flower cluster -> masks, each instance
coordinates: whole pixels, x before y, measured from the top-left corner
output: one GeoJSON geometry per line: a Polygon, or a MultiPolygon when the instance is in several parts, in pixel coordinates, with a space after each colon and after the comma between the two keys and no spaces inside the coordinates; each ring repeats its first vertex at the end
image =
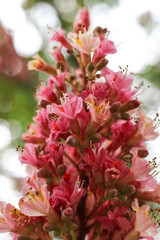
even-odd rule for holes
{"type": "Polygon", "coordinates": [[[157,118],[152,121],[140,107],[141,103],[137,99],[138,88],[132,89],[133,77],[125,70],[113,71],[107,67],[108,62],[106,55],[116,53],[116,46],[109,38],[109,31],[98,26],[92,34],[89,29],[90,20],[88,11],[85,7],[79,11],[74,24],[74,32],[68,34],[68,39],[62,29],[57,32],[51,29],[52,33],[51,40],[59,43],[53,50],[52,54],[56,61],[56,66],[49,65],[37,55],[29,64],[29,68],[48,73],[49,77],[46,85],[42,84],[36,94],[38,106],[33,122],[28,127],[27,131],[22,135],[25,145],[20,151],[19,158],[22,164],[27,164],[29,174],[23,185],[22,196],[19,202],[19,210],[4,202],[0,202],[0,232],[11,232],[14,240],[51,240],[55,235],[65,240],[85,240],[137,240],[143,238],[152,240],[157,233],[157,229],[159,222],[159,210],[153,211],[146,202],[150,201],[160,203],[160,187],[154,178],[157,173],[157,167],[156,160],[149,162],[145,159],[148,154],[145,141],[153,140],[158,136],[156,129],[159,123],[157,118]],[[76,69],[68,65],[61,49],[66,50],[65,56],[71,55],[75,58],[77,65],[76,69]]]}

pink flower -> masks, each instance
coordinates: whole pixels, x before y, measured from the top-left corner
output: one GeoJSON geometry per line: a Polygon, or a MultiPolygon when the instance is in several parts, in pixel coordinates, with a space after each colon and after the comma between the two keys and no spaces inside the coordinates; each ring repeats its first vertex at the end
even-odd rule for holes
{"type": "Polygon", "coordinates": [[[145,201],[149,201],[156,202],[159,204],[160,204],[160,184],[157,184],[157,185],[153,190],[145,191],[140,192],[139,196],[138,196],[141,200],[145,201]]]}
{"type": "Polygon", "coordinates": [[[56,87],[58,91],[62,91],[65,92],[66,90],[65,82],[65,78],[68,78],[69,77],[69,73],[65,72],[62,72],[58,71],[58,75],[54,77],[52,77],[54,76],[50,77],[49,81],[50,81],[55,84],[56,87]]]}
{"type": "Polygon", "coordinates": [[[44,62],[41,57],[37,54],[33,57],[34,59],[35,60],[31,60],[28,64],[28,68],[29,70],[33,70],[45,72],[51,75],[55,75],[57,74],[56,69],[44,62]]]}
{"type": "Polygon", "coordinates": [[[48,79],[49,83],[48,86],[42,85],[40,87],[36,94],[36,96],[39,101],[39,105],[43,107],[46,107],[47,104],[52,103],[57,103],[57,97],[54,91],[53,90],[53,82],[49,80],[48,79]]]}
{"type": "Polygon", "coordinates": [[[118,120],[116,123],[112,124],[111,128],[112,136],[112,142],[108,149],[110,151],[114,151],[119,147],[125,145],[134,134],[136,130],[136,128],[133,123],[129,120],[128,121],[118,120]]]}
{"type": "Polygon", "coordinates": [[[85,100],[85,102],[87,102],[89,110],[91,117],[91,121],[93,121],[95,123],[100,124],[107,120],[109,118],[110,114],[109,108],[110,108],[109,104],[109,100],[108,102],[105,100],[101,100],[97,101],[97,100],[94,96],[90,94],[85,100]]]}
{"type": "Polygon", "coordinates": [[[37,124],[39,127],[42,135],[46,137],[48,137],[50,132],[49,129],[48,125],[49,123],[48,113],[47,113],[46,109],[40,109],[42,110],[38,110],[36,113],[36,115],[33,119],[36,124],[37,122],[37,124]]]}
{"type": "Polygon", "coordinates": [[[74,211],[75,214],[79,202],[83,195],[84,196],[86,192],[87,191],[83,188],[83,184],[81,180],[79,178],[75,183],[73,190],[68,184],[63,181],[61,181],[61,184],[53,189],[53,193],[51,197],[50,198],[50,203],[55,210],[56,211],[60,214],[60,209],[61,211],[64,210],[66,208],[71,207],[74,211]]]}
{"type": "Polygon", "coordinates": [[[34,145],[31,143],[27,143],[20,153],[19,155],[19,159],[22,164],[30,164],[34,166],[39,167],[40,165],[40,159],[38,159],[37,151],[36,150],[35,145],[34,145]]]}
{"type": "Polygon", "coordinates": [[[100,41],[99,38],[95,37],[92,37],[92,34],[90,32],[84,31],[84,33],[80,32],[78,34],[74,33],[71,33],[71,31],[68,35],[68,39],[69,38],[71,39],[73,43],[72,46],[80,52],[84,53],[88,55],[92,54],[90,53],[92,52],[100,45],[100,41]]]}
{"type": "Polygon", "coordinates": [[[29,124],[29,125],[26,132],[23,135],[22,133],[22,138],[24,142],[28,143],[39,144],[43,144],[45,143],[45,139],[44,135],[43,135],[41,130],[40,127],[33,123],[29,124]]]}
{"type": "Polygon", "coordinates": [[[137,91],[132,91],[131,86],[132,88],[133,78],[127,76],[127,74],[124,74],[120,72],[114,72],[106,67],[104,67],[101,72],[101,75],[105,78],[106,82],[110,89],[110,93],[111,103],[113,98],[115,102],[116,101],[120,101],[122,103],[129,101],[136,92],[137,91]]]}
{"type": "Polygon", "coordinates": [[[68,133],[68,123],[66,119],[67,118],[61,117],[60,117],[56,120],[58,121],[52,120],[50,121],[49,125],[50,131],[50,135],[48,139],[47,140],[48,143],[50,143],[54,140],[56,140],[61,137],[65,139],[69,134],[68,133]]]}
{"type": "Polygon", "coordinates": [[[106,39],[103,40],[98,48],[96,48],[96,49],[93,56],[92,62],[95,64],[96,64],[107,55],[109,54],[113,54],[117,52],[115,47],[114,43],[106,38],[106,39]]]}
{"type": "Polygon", "coordinates": [[[152,169],[151,168],[149,163],[145,160],[138,157],[136,148],[133,148],[131,152],[130,150],[130,153],[133,154],[132,160],[132,164],[128,171],[118,182],[121,186],[121,184],[127,185],[125,184],[136,182],[134,183],[139,182],[139,189],[154,189],[154,188],[157,184],[155,179],[153,178],[151,174],[150,174],[152,169]]]}
{"type": "Polygon", "coordinates": [[[51,54],[53,55],[55,59],[58,63],[62,63],[64,67],[64,70],[67,71],[67,64],[63,55],[61,52],[62,46],[58,46],[60,47],[55,47],[51,54]]]}
{"type": "Polygon", "coordinates": [[[66,38],[64,34],[64,30],[63,29],[59,29],[59,32],[56,32],[56,31],[52,29],[53,34],[51,38],[51,40],[56,41],[57,41],[68,50],[71,50],[72,48],[72,46],[66,38]]]}
{"type": "MultiPolygon", "coordinates": [[[[45,148],[45,151],[48,152],[50,157],[49,157],[47,161],[49,165],[49,161],[51,164],[51,162],[55,164],[53,164],[56,168],[59,165],[63,164],[63,151],[64,153],[63,145],[60,145],[55,142],[53,142],[49,144],[48,142],[48,144],[45,148]]],[[[43,156],[42,157],[43,159],[43,156]]],[[[44,157],[45,159],[45,156],[44,157]]]]}
{"type": "Polygon", "coordinates": [[[141,109],[136,115],[137,121],[137,125],[136,123],[137,130],[134,136],[130,139],[129,143],[134,144],[136,144],[141,141],[148,141],[153,140],[158,137],[158,133],[154,131],[156,130],[156,129],[159,125],[159,121],[156,122],[156,118],[155,121],[148,117],[146,115],[143,109],[141,109]]]}
{"type": "Polygon", "coordinates": [[[44,179],[40,178],[35,178],[37,179],[33,180],[33,183],[24,196],[20,199],[19,204],[22,213],[23,213],[29,216],[45,216],[48,221],[52,223],[58,223],[59,219],[59,218],[57,214],[51,206],[49,202],[50,194],[48,190],[47,189],[47,185],[44,179]]]}
{"type": "Polygon", "coordinates": [[[5,202],[0,202],[0,231],[1,233],[6,232],[17,232],[20,234],[26,234],[26,230],[25,228],[27,224],[28,224],[30,220],[28,216],[26,216],[19,210],[10,204],[6,204],[5,202]]]}
{"type": "Polygon", "coordinates": [[[130,230],[132,231],[128,233],[124,239],[124,240],[128,240],[131,239],[132,235],[134,236],[134,234],[138,232],[139,233],[136,239],[139,239],[139,237],[149,237],[155,236],[158,232],[154,225],[154,224],[153,220],[150,219],[149,214],[150,206],[148,204],[142,205],[140,208],[137,199],[133,199],[135,200],[132,203],[132,208],[136,213],[136,217],[134,225],[134,230],[130,230]]]}
{"type": "Polygon", "coordinates": [[[85,27],[86,31],[87,29],[87,32],[90,24],[90,19],[89,12],[87,8],[81,8],[78,13],[75,20],[74,25],[75,32],[78,33],[78,31],[81,26],[84,27],[85,27]]]}
{"type": "Polygon", "coordinates": [[[75,119],[80,112],[81,112],[83,107],[83,103],[82,98],[75,96],[72,94],[66,94],[62,100],[61,98],[61,105],[59,105],[53,104],[47,107],[48,112],[49,114],[53,114],[53,113],[61,117],[64,117],[68,119],[75,119]]]}

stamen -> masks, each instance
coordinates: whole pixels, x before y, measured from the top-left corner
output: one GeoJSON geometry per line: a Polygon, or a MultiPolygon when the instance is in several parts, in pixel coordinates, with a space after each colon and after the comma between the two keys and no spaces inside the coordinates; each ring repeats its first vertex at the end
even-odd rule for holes
{"type": "Polygon", "coordinates": [[[151,160],[153,161],[149,161],[149,162],[151,169],[151,173],[150,174],[154,177],[156,177],[160,172],[158,169],[160,165],[160,163],[157,164],[156,159],[156,157],[151,160]]]}

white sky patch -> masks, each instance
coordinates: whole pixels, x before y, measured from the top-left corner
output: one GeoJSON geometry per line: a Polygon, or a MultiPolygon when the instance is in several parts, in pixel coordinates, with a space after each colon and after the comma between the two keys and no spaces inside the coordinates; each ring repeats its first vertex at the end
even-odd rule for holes
{"type": "Polygon", "coordinates": [[[0,137],[1,135],[0,140],[0,150],[8,146],[11,142],[11,136],[9,128],[9,126],[7,126],[7,122],[3,120],[0,120],[0,137]]]}
{"type": "Polygon", "coordinates": [[[35,4],[29,11],[29,14],[30,16],[36,23],[39,27],[42,32],[47,33],[47,25],[51,26],[52,28],[56,28],[60,26],[61,24],[56,11],[52,5],[44,2],[43,2],[35,4]]]}
{"type": "Polygon", "coordinates": [[[14,185],[13,181],[10,181],[12,180],[6,177],[7,176],[0,175],[0,183],[1,181],[0,188],[0,193],[1,191],[0,197],[0,201],[4,201],[13,205],[16,207],[18,207],[18,205],[20,194],[16,191],[14,189],[14,185]]]}
{"type": "Polygon", "coordinates": [[[19,55],[25,57],[29,57],[38,52],[42,46],[43,43],[41,35],[34,25],[31,22],[27,21],[26,20],[25,24],[16,29],[13,36],[14,45],[16,50],[19,55]]]}
{"type": "Polygon", "coordinates": [[[7,149],[2,156],[1,162],[2,164],[2,166],[4,170],[9,172],[10,175],[16,177],[20,178],[21,177],[23,178],[27,176],[25,169],[25,165],[22,165],[18,158],[19,153],[14,149],[12,148],[8,149],[7,149]]]}
{"type": "Polygon", "coordinates": [[[5,27],[11,29],[11,30],[15,30],[18,26],[23,25],[24,22],[26,17],[25,13],[21,6],[22,0],[0,0],[0,18],[5,27]]]}
{"type": "Polygon", "coordinates": [[[110,32],[110,39],[114,41],[117,46],[117,54],[108,56],[109,62],[109,67],[115,69],[119,66],[126,67],[124,66],[129,65],[129,70],[131,71],[138,72],[143,69],[144,65],[151,64],[156,61],[160,54],[158,50],[160,43],[160,24],[158,24],[150,35],[138,24],[138,18],[147,11],[151,11],[151,12],[155,18],[155,20],[160,22],[160,16],[157,9],[160,9],[160,0],[154,0],[152,1],[148,0],[121,0],[119,5],[112,8],[108,8],[105,4],[96,3],[91,9],[91,18],[92,28],[94,28],[98,25],[105,27],[107,27],[110,32]]]}

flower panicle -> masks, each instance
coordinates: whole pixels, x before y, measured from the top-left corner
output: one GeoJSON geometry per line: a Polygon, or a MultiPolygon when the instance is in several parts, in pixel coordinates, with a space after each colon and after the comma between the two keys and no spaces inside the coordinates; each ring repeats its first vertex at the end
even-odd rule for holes
{"type": "Polygon", "coordinates": [[[56,31],[50,27],[48,27],[52,35],[50,40],[58,43],[51,52],[56,61],[56,65],[46,63],[38,54],[28,63],[29,69],[47,73],[49,76],[46,82],[40,84],[36,91],[37,109],[33,121],[22,136],[24,143],[24,148],[17,147],[20,162],[28,166],[28,176],[23,183],[22,196],[19,202],[19,210],[6,203],[0,201],[0,232],[11,232],[13,239],[50,240],[55,236],[65,240],[70,239],[97,239],[122,239],[127,240],[145,238],[152,239],[156,235],[160,220],[159,210],[151,210],[147,201],[160,203],[160,186],[156,181],[159,165],[154,158],[150,163],[145,159],[149,153],[145,144],[146,141],[154,140],[158,135],[156,129],[160,124],[159,115],[153,120],[149,118],[141,107],[141,102],[137,99],[139,88],[132,89],[134,74],[128,72],[128,66],[115,72],[108,67],[108,55],[117,53],[116,46],[110,39],[109,29],[98,27],[92,33],[89,28],[90,24],[89,10],[83,7],[78,13],[73,24],[74,30],[66,35],[63,29],[56,31]],[[68,55],[73,55],[78,65],[74,68],[68,61],[68,55]]]}

